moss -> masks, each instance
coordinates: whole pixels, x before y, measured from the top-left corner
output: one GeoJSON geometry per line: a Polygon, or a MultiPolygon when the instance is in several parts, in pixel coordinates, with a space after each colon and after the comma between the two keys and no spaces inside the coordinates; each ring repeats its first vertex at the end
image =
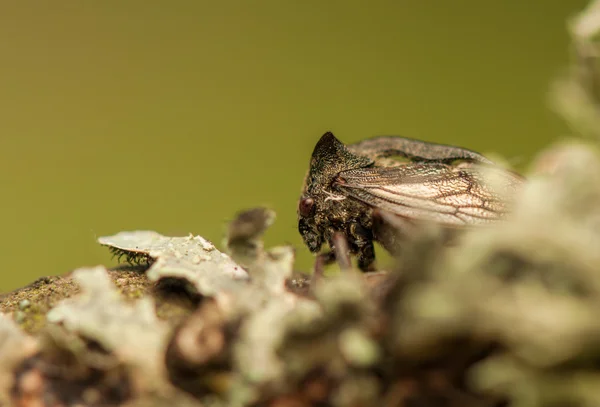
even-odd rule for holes
{"type": "Polygon", "coordinates": [[[0,312],[5,313],[12,313],[15,320],[27,333],[37,333],[45,324],[45,314],[59,302],[64,299],[73,296],[79,292],[79,288],[68,274],[64,276],[44,277],[37,280],[28,286],[4,295],[0,299],[0,312]],[[29,306],[25,307],[18,306],[25,301],[29,301],[29,306]]]}
{"type": "MultiPolygon", "coordinates": [[[[69,274],[62,276],[43,277],[28,286],[3,295],[0,299],[0,312],[10,314],[18,325],[26,332],[30,334],[37,334],[46,324],[46,313],[62,300],[80,293],[80,289],[69,274]]],[[[123,266],[109,271],[109,276],[118,289],[119,293],[127,300],[134,301],[149,295],[154,299],[156,306],[156,313],[159,318],[175,325],[196,308],[197,300],[187,295],[180,295],[183,290],[174,285],[167,287],[150,282],[140,267],[123,266]]]]}

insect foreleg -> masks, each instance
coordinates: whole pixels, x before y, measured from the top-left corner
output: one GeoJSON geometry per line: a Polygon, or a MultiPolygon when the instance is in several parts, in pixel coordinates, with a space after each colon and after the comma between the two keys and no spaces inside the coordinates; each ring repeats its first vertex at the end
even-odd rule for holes
{"type": "Polygon", "coordinates": [[[318,281],[322,279],[324,275],[325,267],[335,261],[335,255],[332,251],[328,251],[330,252],[321,253],[316,256],[315,262],[313,270],[313,274],[311,280],[311,287],[315,287],[315,285],[318,281]]]}
{"type": "MultiPolygon", "coordinates": [[[[345,234],[341,232],[335,232],[331,239],[330,245],[332,250],[318,255],[315,261],[315,263],[312,282],[316,282],[323,276],[325,267],[326,266],[336,261],[342,271],[346,271],[352,268],[352,266],[349,247],[347,238],[345,234]]],[[[372,257],[370,261],[372,263],[374,259],[374,252],[371,250],[372,257]]],[[[359,254],[359,265],[360,263],[360,254],[362,250],[359,254]]],[[[364,246],[360,246],[363,247],[368,246],[368,243],[364,246]]]]}
{"type": "Polygon", "coordinates": [[[332,247],[335,257],[340,268],[343,271],[351,269],[352,265],[351,263],[350,252],[347,239],[345,235],[340,232],[335,232],[332,238],[333,247],[332,247]]]}
{"type": "Polygon", "coordinates": [[[361,271],[376,271],[375,262],[375,255],[373,242],[369,241],[364,244],[360,249],[357,254],[358,266],[361,271]]]}
{"type": "Polygon", "coordinates": [[[361,271],[371,271],[375,270],[375,256],[372,232],[357,223],[352,223],[349,228],[349,234],[354,247],[354,250],[357,254],[358,266],[361,271]]]}

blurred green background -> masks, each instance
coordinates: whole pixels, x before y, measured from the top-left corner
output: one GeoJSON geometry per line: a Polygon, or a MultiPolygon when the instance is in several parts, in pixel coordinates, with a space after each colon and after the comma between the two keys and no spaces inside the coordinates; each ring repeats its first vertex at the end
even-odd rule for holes
{"type": "Polygon", "coordinates": [[[584,1],[547,0],[483,2],[479,0],[437,1],[352,1],[292,0],[222,1],[117,1],[2,2],[0,6],[0,153],[2,270],[0,292],[10,290],[43,275],[61,274],[83,265],[114,264],[106,250],[95,243],[95,237],[133,229],[152,229],[168,235],[200,234],[220,245],[226,223],[239,209],[265,204],[276,210],[279,218],[266,237],[267,244],[291,243],[297,247],[298,267],[307,269],[312,261],[296,230],[296,203],[313,146],[324,131],[331,130],[345,143],[376,135],[396,134],[464,146],[486,153],[498,153],[522,168],[538,149],[567,134],[567,128],[547,107],[548,85],[568,64],[566,20],[585,5],[584,1]]]}

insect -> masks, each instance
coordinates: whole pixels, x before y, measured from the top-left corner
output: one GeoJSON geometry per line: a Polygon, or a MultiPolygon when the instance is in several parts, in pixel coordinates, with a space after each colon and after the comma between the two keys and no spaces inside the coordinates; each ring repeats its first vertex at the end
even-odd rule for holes
{"type": "Polygon", "coordinates": [[[394,136],[376,137],[346,146],[329,131],[323,135],[314,148],[298,206],[298,229],[311,253],[318,253],[326,242],[332,250],[323,254],[325,263],[334,260],[342,238],[347,251],[357,257],[358,267],[364,271],[374,270],[375,253],[373,241],[377,241],[391,252],[397,243],[390,232],[400,227],[417,225],[421,222],[433,222],[447,228],[460,228],[496,222],[509,210],[506,195],[517,190],[523,179],[519,175],[499,167],[481,154],[462,148],[394,136]],[[483,170],[496,176],[494,186],[489,184],[483,170]],[[394,158],[404,158],[403,162],[394,158]]]}

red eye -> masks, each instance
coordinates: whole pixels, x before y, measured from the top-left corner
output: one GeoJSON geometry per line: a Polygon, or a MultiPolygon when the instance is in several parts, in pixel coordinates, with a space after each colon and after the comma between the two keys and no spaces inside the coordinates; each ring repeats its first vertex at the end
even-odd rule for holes
{"type": "Polygon", "coordinates": [[[311,198],[301,198],[299,202],[298,209],[301,216],[307,217],[310,215],[314,205],[314,200],[311,198]]]}

